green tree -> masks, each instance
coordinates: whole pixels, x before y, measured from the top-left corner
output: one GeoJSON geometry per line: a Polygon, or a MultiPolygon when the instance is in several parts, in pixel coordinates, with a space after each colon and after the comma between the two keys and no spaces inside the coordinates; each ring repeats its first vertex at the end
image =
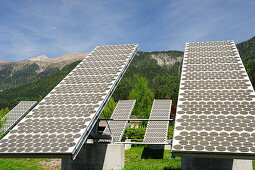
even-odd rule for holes
{"type": "Polygon", "coordinates": [[[9,111],[9,109],[7,108],[5,109],[1,109],[0,112],[0,139],[1,139],[4,133],[4,131],[2,129],[4,126],[7,120],[7,117],[5,116],[9,111]]]}
{"type": "Polygon", "coordinates": [[[137,83],[135,85],[134,89],[132,89],[129,95],[129,99],[135,99],[136,101],[136,103],[133,112],[136,115],[143,115],[144,118],[148,118],[149,117],[152,104],[152,103],[154,99],[154,95],[148,86],[148,82],[146,78],[142,77],[137,77],[139,76],[135,75],[137,79],[137,83]]]}
{"type": "Polygon", "coordinates": [[[111,97],[105,107],[103,113],[104,111],[104,114],[102,114],[101,113],[101,118],[104,118],[104,116],[105,113],[106,118],[110,118],[112,113],[113,113],[114,110],[117,104],[114,100],[114,99],[115,98],[111,97]]]}

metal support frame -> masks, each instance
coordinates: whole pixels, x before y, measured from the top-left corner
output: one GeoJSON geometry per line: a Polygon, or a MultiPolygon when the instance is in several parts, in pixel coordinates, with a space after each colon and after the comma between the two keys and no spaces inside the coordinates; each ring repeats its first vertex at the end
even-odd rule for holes
{"type": "Polygon", "coordinates": [[[110,119],[99,119],[99,120],[114,121],[174,121],[174,119],[114,119],[108,118],[110,119]]]}
{"type": "MultiPolygon", "coordinates": [[[[114,138],[112,134],[112,130],[111,132],[110,126],[106,117],[104,111],[102,111],[103,115],[106,120],[107,125],[109,129],[111,140],[112,145],[114,142],[114,138]]],[[[99,121],[98,120],[98,122],[99,122],[99,121]]]]}
{"type": "Polygon", "coordinates": [[[172,143],[156,143],[142,142],[116,142],[116,144],[138,144],[147,145],[145,144],[152,145],[172,145],[172,143]]]}

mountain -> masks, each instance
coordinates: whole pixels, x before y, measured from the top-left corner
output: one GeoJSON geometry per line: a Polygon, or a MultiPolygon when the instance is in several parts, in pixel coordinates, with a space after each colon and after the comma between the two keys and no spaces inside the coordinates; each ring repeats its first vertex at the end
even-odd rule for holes
{"type": "MultiPolygon", "coordinates": [[[[138,51],[128,69],[126,73],[122,79],[114,94],[115,100],[124,99],[128,99],[129,92],[137,81],[135,77],[140,76],[144,77],[149,80],[151,89],[158,88],[155,92],[157,98],[174,98],[178,92],[179,84],[179,69],[181,63],[177,60],[183,56],[183,52],[177,51],[151,52],[142,52],[138,51]],[[161,84],[167,84],[169,83],[172,82],[168,88],[160,85],[161,84]],[[161,60],[166,60],[165,65],[161,66],[158,64],[161,64],[161,60]],[[160,81],[161,77],[165,79],[160,81]],[[162,53],[164,57],[162,58],[162,53]]],[[[0,93],[0,109],[8,107],[10,109],[14,107],[19,101],[24,100],[35,100],[39,101],[43,98],[65,77],[79,62],[79,61],[74,62],[74,63],[64,66],[61,70],[57,71],[39,79],[31,81],[30,80],[16,87],[13,87],[5,90],[0,93]]],[[[44,55],[43,57],[33,58],[34,64],[42,60],[48,60],[44,55]]],[[[66,54],[59,58],[68,58],[66,54]]]]}
{"type": "Polygon", "coordinates": [[[69,54],[65,54],[56,58],[49,58],[44,54],[40,56],[34,57],[27,60],[34,62],[35,62],[39,64],[42,62],[47,63],[51,63],[53,65],[57,63],[62,63],[66,62],[67,63],[75,61],[81,60],[87,56],[89,54],[87,53],[75,54],[67,53],[69,54]]]}
{"type": "MultiPolygon", "coordinates": [[[[183,51],[162,51],[146,52],[138,51],[132,62],[120,82],[113,95],[115,101],[122,99],[128,99],[129,93],[134,87],[140,77],[144,77],[148,80],[148,84],[156,99],[173,99],[173,104],[177,104],[178,92],[179,88],[181,64],[183,56],[183,51]]],[[[69,62],[73,64],[66,65],[60,70],[51,71],[43,77],[37,78],[36,80],[30,79],[18,86],[7,89],[0,93],[0,110],[7,107],[10,109],[16,105],[20,100],[35,100],[40,101],[46,95],[80,62],[78,61],[74,63],[69,62]]],[[[255,36],[249,40],[236,45],[239,51],[239,52],[248,74],[254,87],[255,85],[255,36]]],[[[42,55],[37,58],[31,59],[34,61],[27,61],[32,63],[29,68],[23,67],[21,70],[26,73],[33,68],[38,71],[38,68],[43,66],[39,63],[54,63],[52,59],[42,55]],[[50,60],[52,62],[44,62],[50,60]]],[[[68,58],[69,54],[57,58],[55,63],[59,63],[64,58],[68,58]]],[[[25,74],[18,73],[20,71],[13,71],[12,75],[21,76],[25,74]]],[[[35,73],[34,77],[38,77],[42,73],[35,73]]],[[[5,65],[10,67],[11,62],[5,65]]]]}
{"type": "Polygon", "coordinates": [[[87,53],[83,53],[81,54],[65,54],[59,57],[55,58],[49,58],[45,55],[43,55],[35,57],[25,60],[17,62],[10,62],[2,60],[0,60],[0,90],[8,89],[9,88],[18,86],[28,82],[37,80],[43,77],[46,77],[60,70],[65,66],[70,64],[76,61],[82,60],[84,58],[89,54],[87,53]]]}
{"type": "Polygon", "coordinates": [[[0,64],[5,64],[9,62],[5,60],[0,60],[0,64]]]}
{"type": "Polygon", "coordinates": [[[179,58],[183,58],[183,51],[162,51],[146,52],[138,51],[132,62],[123,77],[115,91],[113,96],[116,101],[123,99],[128,99],[129,93],[134,87],[138,80],[137,77],[143,77],[148,80],[149,88],[153,91],[155,99],[172,99],[174,104],[177,104],[177,99],[179,88],[180,74],[181,62],[179,58]],[[169,62],[161,63],[162,59],[162,55],[169,62]]]}
{"type": "Polygon", "coordinates": [[[76,65],[81,61],[76,61],[69,65],[64,66],[60,71],[57,71],[46,77],[20,85],[16,87],[13,87],[4,91],[0,92],[0,110],[7,107],[11,109],[19,103],[20,101],[25,100],[34,100],[39,101],[43,98],[61,81],[72,69],[76,67],[76,65]]]}
{"type": "Polygon", "coordinates": [[[239,51],[241,57],[247,72],[252,83],[253,87],[255,87],[255,35],[254,37],[248,40],[241,43],[237,44],[237,47],[239,51]]]}
{"type": "Polygon", "coordinates": [[[44,53],[43,55],[35,57],[29,59],[27,60],[34,61],[44,61],[48,59],[49,59],[44,53]]]}

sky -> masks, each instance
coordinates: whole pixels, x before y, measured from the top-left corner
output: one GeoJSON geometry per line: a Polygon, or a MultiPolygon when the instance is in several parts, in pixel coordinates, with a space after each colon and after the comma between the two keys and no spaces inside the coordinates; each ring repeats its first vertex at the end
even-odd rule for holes
{"type": "Polygon", "coordinates": [[[237,43],[250,39],[255,35],[255,0],[127,0],[123,1],[119,0],[24,0],[0,0],[0,60],[19,61],[44,54],[51,58],[60,56],[66,53],[72,53],[76,54],[92,51],[97,45],[110,45],[138,43],[140,51],[156,51],[179,50],[184,51],[186,42],[209,41],[233,40],[237,43]]]}

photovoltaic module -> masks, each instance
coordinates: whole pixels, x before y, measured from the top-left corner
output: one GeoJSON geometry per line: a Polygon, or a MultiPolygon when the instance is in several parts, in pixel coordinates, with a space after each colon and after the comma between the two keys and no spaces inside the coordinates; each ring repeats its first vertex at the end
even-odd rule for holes
{"type": "Polygon", "coordinates": [[[172,152],[177,156],[192,154],[197,154],[211,156],[215,155],[218,157],[244,158],[255,159],[255,95],[254,90],[245,69],[236,47],[233,41],[217,41],[215,42],[202,42],[186,43],[179,94],[173,141],[172,152]]]}
{"type": "Polygon", "coordinates": [[[25,114],[35,106],[37,102],[35,101],[22,101],[14,107],[11,111],[6,114],[7,120],[2,130],[6,133],[18,123],[25,115],[25,114]]]}
{"type": "MultiPolygon", "coordinates": [[[[134,100],[120,100],[116,106],[116,107],[111,116],[111,119],[129,119],[130,117],[136,101],[134,100]]],[[[107,125],[103,133],[104,134],[113,136],[115,142],[120,142],[125,131],[126,126],[128,122],[128,121],[108,121],[109,127],[107,125]]]]}
{"type": "MultiPolygon", "coordinates": [[[[165,143],[167,142],[167,138],[169,123],[169,121],[148,121],[148,123],[145,134],[144,138],[144,142],[147,143],[165,143]]],[[[167,99],[163,100],[157,99],[158,100],[154,100],[151,111],[149,119],[170,119],[171,107],[172,101],[167,99]]]]}
{"type": "Polygon", "coordinates": [[[138,44],[130,44],[128,45],[98,46],[69,73],[21,122],[19,122],[0,142],[0,157],[7,157],[75,157],[78,153],[96,122],[100,114],[121,78],[125,72],[133,58],[138,48],[138,44]]]}

